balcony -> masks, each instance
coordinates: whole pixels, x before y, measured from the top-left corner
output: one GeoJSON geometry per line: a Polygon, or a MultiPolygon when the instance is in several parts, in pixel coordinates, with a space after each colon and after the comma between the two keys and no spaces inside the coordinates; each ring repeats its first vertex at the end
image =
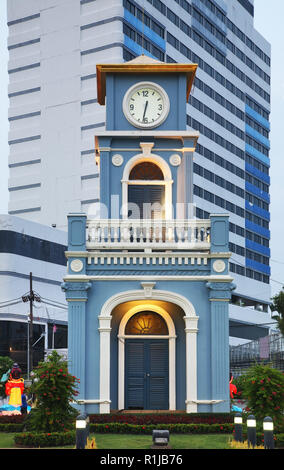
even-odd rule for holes
{"type": "Polygon", "coordinates": [[[177,219],[169,220],[133,219],[87,219],[86,224],[87,237],[86,248],[88,251],[105,249],[108,250],[132,250],[136,251],[171,250],[210,250],[210,235],[211,221],[198,219],[186,220],[177,219]]]}

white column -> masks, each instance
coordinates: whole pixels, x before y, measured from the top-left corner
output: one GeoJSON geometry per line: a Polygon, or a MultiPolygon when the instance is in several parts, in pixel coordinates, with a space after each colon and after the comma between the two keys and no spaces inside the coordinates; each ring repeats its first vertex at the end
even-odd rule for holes
{"type": "Polygon", "coordinates": [[[100,404],[100,413],[110,413],[110,334],[111,330],[109,317],[99,317],[100,325],[99,329],[100,335],[100,399],[103,403],[100,404]]]}
{"type": "Polygon", "coordinates": [[[176,356],[175,352],[176,348],[176,336],[169,338],[169,410],[176,410],[176,356]]]}
{"type": "Polygon", "coordinates": [[[186,413],[192,413],[197,412],[197,350],[197,334],[198,330],[197,325],[199,317],[185,317],[185,321],[186,327],[185,326],[186,340],[186,413]]]}

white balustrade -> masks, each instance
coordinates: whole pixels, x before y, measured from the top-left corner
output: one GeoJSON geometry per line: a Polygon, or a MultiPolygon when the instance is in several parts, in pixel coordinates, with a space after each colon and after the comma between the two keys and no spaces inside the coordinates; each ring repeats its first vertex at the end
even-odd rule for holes
{"type": "Polygon", "coordinates": [[[86,246],[88,250],[105,249],[144,249],[148,248],[155,249],[187,249],[200,250],[210,249],[210,220],[202,220],[198,219],[184,220],[179,219],[169,220],[133,219],[89,219],[87,222],[87,239],[86,246]]]}

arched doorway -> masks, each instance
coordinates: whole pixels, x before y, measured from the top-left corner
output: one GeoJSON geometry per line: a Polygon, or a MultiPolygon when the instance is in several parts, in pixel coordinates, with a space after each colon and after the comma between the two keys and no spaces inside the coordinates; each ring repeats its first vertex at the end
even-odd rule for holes
{"type": "Polygon", "coordinates": [[[132,290],[119,292],[115,294],[106,301],[102,307],[99,318],[100,346],[100,413],[110,413],[110,408],[111,356],[110,352],[111,332],[112,331],[111,322],[113,313],[117,308],[130,302],[134,302],[136,306],[131,307],[123,312],[117,331],[118,346],[117,357],[117,363],[118,369],[117,378],[118,382],[115,386],[118,390],[118,409],[121,410],[125,408],[125,395],[124,391],[125,387],[125,326],[129,318],[136,313],[142,310],[152,310],[157,312],[164,318],[167,324],[169,332],[168,343],[169,341],[169,410],[176,410],[176,329],[171,317],[165,309],[158,306],[162,302],[167,303],[171,303],[181,308],[184,313],[183,320],[185,336],[186,349],[185,353],[186,409],[187,412],[197,412],[197,406],[195,402],[197,395],[197,347],[198,317],[192,304],[188,299],[179,294],[169,291],[154,289],[150,295],[146,294],[147,300],[145,300],[146,287],[148,283],[141,283],[143,289],[132,290]]]}
{"type": "Polygon", "coordinates": [[[150,302],[138,302],[141,304],[130,308],[121,319],[118,331],[118,362],[119,366],[118,375],[118,409],[175,409],[176,405],[175,387],[176,377],[176,366],[175,362],[176,338],[174,322],[168,312],[162,307],[150,302]],[[160,400],[157,399],[160,394],[160,400]]]}
{"type": "Polygon", "coordinates": [[[146,310],[134,314],[128,321],[125,328],[125,409],[132,409],[162,410],[169,409],[169,361],[168,328],[164,319],[157,312],[146,310]]]}

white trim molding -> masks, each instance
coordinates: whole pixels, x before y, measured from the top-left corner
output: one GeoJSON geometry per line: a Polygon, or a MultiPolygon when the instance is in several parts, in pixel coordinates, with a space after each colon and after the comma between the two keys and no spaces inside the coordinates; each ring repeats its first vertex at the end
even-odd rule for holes
{"type": "Polygon", "coordinates": [[[167,162],[161,157],[158,155],[150,153],[154,144],[150,143],[140,143],[142,153],[137,154],[132,157],[128,161],[125,165],[121,182],[122,184],[122,217],[127,220],[128,216],[128,184],[137,184],[137,181],[133,181],[129,180],[129,176],[132,169],[137,163],[147,162],[151,162],[156,164],[161,170],[164,176],[164,180],[154,181],[141,180],[140,184],[159,184],[165,186],[165,218],[168,220],[172,219],[172,185],[173,183],[171,170],[167,162]]]}
{"type": "MultiPolygon", "coordinates": [[[[170,291],[158,290],[154,289],[154,282],[151,286],[140,283],[143,289],[121,292],[112,296],[104,303],[99,317],[100,345],[100,397],[104,397],[107,402],[110,402],[110,344],[111,322],[113,309],[120,304],[131,301],[139,301],[144,300],[146,305],[151,304],[151,300],[156,300],[173,303],[179,306],[184,312],[186,343],[186,412],[197,412],[197,405],[195,402],[197,398],[197,347],[198,317],[192,304],[187,298],[181,295],[170,291]],[[146,288],[150,288],[147,292],[146,298],[146,288]]],[[[168,324],[169,332],[169,360],[170,390],[169,388],[170,409],[175,409],[175,346],[175,330],[173,322],[167,311],[156,305],[152,304],[151,308],[158,313],[162,314],[168,324]]],[[[124,403],[124,361],[119,361],[119,407],[123,409],[124,403]]],[[[120,358],[123,353],[124,343],[123,333],[127,319],[134,314],[135,309],[131,309],[124,316],[121,322],[119,330],[120,344],[119,342],[120,353],[120,358]]],[[[110,413],[110,407],[109,403],[100,404],[100,413],[110,413]]],[[[138,310],[144,309],[144,305],[139,305],[138,310]]]]}

